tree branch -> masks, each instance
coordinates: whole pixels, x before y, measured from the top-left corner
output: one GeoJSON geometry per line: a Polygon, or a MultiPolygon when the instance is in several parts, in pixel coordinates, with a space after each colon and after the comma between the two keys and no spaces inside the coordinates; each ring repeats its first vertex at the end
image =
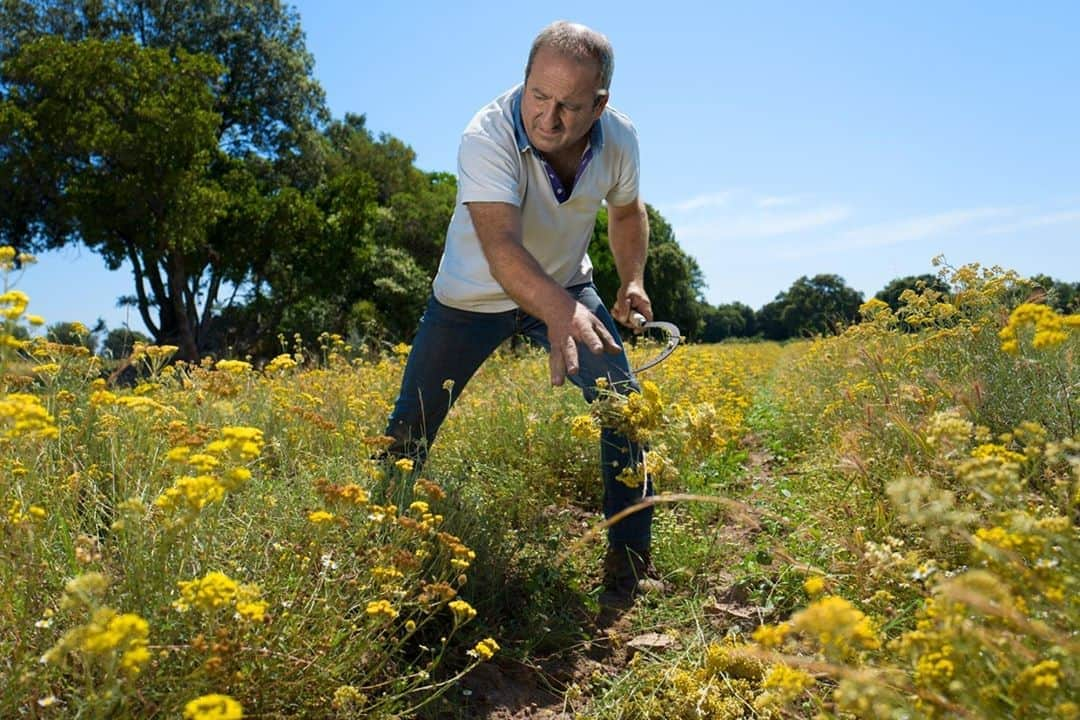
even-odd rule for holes
{"type": "Polygon", "coordinates": [[[149,311],[149,301],[146,294],[144,284],[145,275],[143,271],[140,259],[133,243],[125,238],[124,243],[129,259],[132,263],[135,277],[136,292],[139,312],[145,325],[156,340],[160,340],[160,328],[152,321],[149,311]]]}

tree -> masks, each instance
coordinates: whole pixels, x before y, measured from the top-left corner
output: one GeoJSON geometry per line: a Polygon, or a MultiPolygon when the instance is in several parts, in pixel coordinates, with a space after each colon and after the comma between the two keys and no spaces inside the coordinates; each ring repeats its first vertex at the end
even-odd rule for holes
{"type": "Polygon", "coordinates": [[[220,213],[225,201],[219,187],[208,176],[209,161],[217,151],[216,132],[222,119],[212,110],[211,80],[220,73],[220,66],[209,57],[139,47],[133,40],[65,42],[48,36],[29,44],[4,64],[4,76],[10,84],[3,115],[8,162],[19,170],[12,177],[34,177],[34,185],[49,186],[49,212],[28,225],[44,246],[58,247],[77,239],[103,256],[109,268],[118,268],[125,259],[132,263],[139,309],[144,322],[158,341],[174,341],[188,359],[196,357],[199,329],[209,321],[210,301],[198,308],[199,295],[215,294],[222,262],[205,243],[206,229],[220,213]],[[208,287],[202,281],[204,268],[211,270],[208,287]],[[150,316],[151,305],[159,309],[157,321],[150,316]]]}
{"type": "Polygon", "coordinates": [[[1023,293],[1024,297],[1017,297],[1015,302],[1042,302],[1053,308],[1060,313],[1068,314],[1080,311],[1080,282],[1070,283],[1053,278],[1045,274],[1037,274],[1021,282],[1017,289],[1018,293],[1023,293]]]}
{"type": "Polygon", "coordinates": [[[716,306],[706,306],[703,317],[703,327],[700,338],[702,342],[718,342],[725,339],[736,337],[753,337],[758,331],[755,312],[751,307],[739,302],[716,306]]]}
{"type": "Polygon", "coordinates": [[[241,160],[246,171],[260,171],[264,199],[292,184],[307,190],[320,182],[323,170],[316,130],[327,118],[322,91],[311,76],[313,66],[296,13],[276,0],[245,2],[142,0],[6,0],[0,4],[0,59],[5,60],[0,86],[0,241],[23,249],[44,249],[81,241],[102,254],[112,269],[126,258],[134,263],[136,303],[157,341],[178,343],[182,356],[194,357],[206,336],[222,281],[242,282],[246,269],[238,260],[269,252],[274,245],[247,243],[244,234],[216,232],[215,222],[230,215],[219,172],[237,174],[235,163],[218,161],[218,155],[241,160]],[[86,200],[96,193],[109,203],[122,196],[131,203],[93,212],[93,205],[75,203],[75,190],[86,200]],[[75,104],[77,112],[66,127],[57,100],[75,104]],[[46,129],[34,123],[47,115],[53,124],[46,129]],[[159,311],[156,322],[150,318],[151,307],[159,311]],[[66,65],[48,51],[62,54],[66,65]]]}
{"type": "MultiPolygon", "coordinates": [[[[251,248],[267,247],[252,256],[247,313],[227,312],[225,335],[240,343],[244,337],[299,333],[310,339],[323,330],[348,335],[354,342],[407,339],[415,329],[441,254],[445,233],[456,202],[456,182],[452,174],[422,172],[414,166],[415,154],[405,143],[387,134],[373,137],[362,115],[348,115],[328,125],[317,149],[324,161],[324,176],[311,188],[269,192],[273,186],[260,180],[263,170],[238,168],[229,185],[230,195],[240,198],[228,222],[229,232],[244,232],[251,248]]],[[[264,352],[270,349],[245,346],[246,351],[264,352]]]]}
{"type": "Polygon", "coordinates": [[[882,290],[875,294],[875,298],[888,304],[894,313],[899,310],[902,304],[900,297],[905,290],[911,290],[921,294],[925,288],[947,295],[952,291],[947,282],[935,275],[925,274],[916,276],[907,276],[891,280],[882,290]]]}
{"type": "Polygon", "coordinates": [[[815,335],[835,333],[845,325],[855,321],[863,298],[861,293],[847,286],[842,278],[833,274],[820,274],[810,278],[804,276],[795,281],[789,289],[777,295],[776,299],[762,307],[757,316],[758,324],[766,338],[777,340],[815,335]]]}
{"type": "Polygon", "coordinates": [[[101,353],[107,357],[114,359],[126,358],[132,354],[135,343],[151,344],[151,338],[140,332],[125,327],[112,329],[107,334],[102,344],[101,353]]]}
{"type": "Polygon", "coordinates": [[[17,55],[25,45],[46,36],[73,43],[88,39],[105,40],[133,39],[139,47],[161,49],[176,56],[181,52],[213,56],[221,65],[215,80],[213,109],[222,119],[218,132],[220,145],[232,155],[243,155],[252,150],[270,158],[301,150],[310,131],[328,119],[323,90],[313,78],[314,58],[307,50],[297,11],[277,0],[244,1],[228,0],[4,0],[0,5],[0,61],[17,55]]]}
{"type": "Polygon", "coordinates": [[[105,328],[104,321],[99,319],[92,330],[81,323],[75,322],[59,322],[51,324],[46,327],[45,336],[47,340],[65,345],[86,347],[92,354],[96,351],[99,335],[105,328]]]}
{"type": "MultiPolygon", "coordinates": [[[[701,294],[705,284],[702,272],[697,262],[680,248],[670,225],[655,208],[646,204],[650,232],[649,247],[645,272],[645,286],[651,300],[654,316],[675,323],[687,337],[695,338],[699,331],[705,307],[701,294]]],[[[600,209],[589,249],[589,255],[593,265],[593,280],[602,299],[609,303],[615,299],[620,283],[608,239],[608,216],[606,207],[600,209]]]]}

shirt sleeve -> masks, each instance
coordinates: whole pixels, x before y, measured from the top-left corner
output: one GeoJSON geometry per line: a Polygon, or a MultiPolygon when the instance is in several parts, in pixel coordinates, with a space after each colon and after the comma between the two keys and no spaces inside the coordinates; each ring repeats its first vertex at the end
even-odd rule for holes
{"type": "Polygon", "coordinates": [[[619,158],[617,162],[617,174],[614,186],[609,191],[606,197],[607,203],[612,206],[624,206],[634,201],[639,195],[639,183],[640,173],[638,140],[636,130],[630,127],[625,142],[620,148],[619,158]]]}
{"type": "Polygon", "coordinates": [[[462,138],[458,155],[458,180],[461,203],[478,202],[503,202],[520,207],[518,164],[520,160],[515,149],[507,149],[485,136],[467,132],[462,138]]]}

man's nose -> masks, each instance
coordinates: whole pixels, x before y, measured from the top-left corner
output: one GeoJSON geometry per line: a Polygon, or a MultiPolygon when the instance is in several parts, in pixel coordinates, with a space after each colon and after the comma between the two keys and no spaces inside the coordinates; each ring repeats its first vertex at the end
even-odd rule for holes
{"type": "Polygon", "coordinates": [[[557,107],[554,103],[544,106],[541,116],[541,119],[545,129],[555,129],[559,124],[557,107]]]}

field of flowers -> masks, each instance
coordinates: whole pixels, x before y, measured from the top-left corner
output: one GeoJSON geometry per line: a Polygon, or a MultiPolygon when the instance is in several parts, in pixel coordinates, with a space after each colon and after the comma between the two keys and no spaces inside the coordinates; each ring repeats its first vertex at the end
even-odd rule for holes
{"type": "MultiPolygon", "coordinates": [[[[15,328],[42,324],[27,297],[9,285],[16,255],[0,248],[4,277],[0,404],[0,715],[7,717],[440,717],[482,716],[467,688],[478,667],[536,666],[543,656],[578,657],[600,642],[612,659],[548,684],[552,712],[586,718],[913,717],[1080,717],[1071,689],[1080,686],[1077,499],[1080,482],[1080,320],[1033,304],[1008,305],[1021,279],[997,269],[949,268],[954,294],[911,293],[899,314],[871,300],[861,323],[840,336],[780,346],[770,343],[685,347],[645,376],[644,392],[628,402],[609,396],[587,407],[575,390],[548,388],[545,358],[537,350],[505,348],[487,363],[462,394],[425,469],[374,461],[408,347],[362,355],[337,336],[323,336],[314,348],[282,337],[282,354],[259,368],[244,359],[207,359],[197,365],[171,362],[173,347],[137,347],[135,384],[117,383],[87,350],[19,336],[15,328]],[[599,561],[597,439],[603,424],[620,424],[650,444],[646,469],[660,491],[655,554],[669,592],[643,601],[609,633],[595,623],[599,561]],[[637,653],[611,653],[643,632],[662,632],[671,642],[637,653]]],[[[633,360],[656,351],[642,341],[633,360]]]]}

